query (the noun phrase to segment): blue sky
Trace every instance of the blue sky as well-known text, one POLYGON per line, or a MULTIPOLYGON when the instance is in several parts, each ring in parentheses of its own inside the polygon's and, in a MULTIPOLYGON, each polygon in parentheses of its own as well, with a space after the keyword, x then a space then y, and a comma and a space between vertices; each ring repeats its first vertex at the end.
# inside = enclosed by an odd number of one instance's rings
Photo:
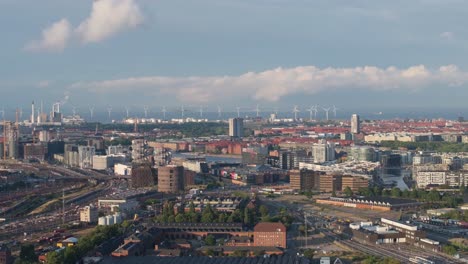
POLYGON ((148 105, 155 106, 170 105, 205 106, 248 107, 259 104, 265 107, 277 106, 289 109, 295 104, 305 107, 312 104, 327 105, 335 104, 341 108, 397 108, 414 107, 465 108, 468 91, 467 38, 468 2, 460 0, 368 1, 324 0, 118 0, 79 1, 73 0, 0 0, 0 68, 1 108, 27 107, 31 100, 43 100, 48 104, 69 98, 63 107, 94 105, 98 108, 148 105), (53 28, 46 37, 42 33, 53 28))

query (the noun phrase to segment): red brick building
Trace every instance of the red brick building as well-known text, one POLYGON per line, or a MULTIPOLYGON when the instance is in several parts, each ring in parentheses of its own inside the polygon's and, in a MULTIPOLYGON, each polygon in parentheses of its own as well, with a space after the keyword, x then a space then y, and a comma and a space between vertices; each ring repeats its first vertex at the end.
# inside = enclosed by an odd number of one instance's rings
POLYGON ((273 223, 264 222, 257 224, 254 228, 254 246, 258 246, 267 247, 271 246, 276 247, 285 248, 287 247, 286 240, 287 236, 286 227, 281 223, 273 223))

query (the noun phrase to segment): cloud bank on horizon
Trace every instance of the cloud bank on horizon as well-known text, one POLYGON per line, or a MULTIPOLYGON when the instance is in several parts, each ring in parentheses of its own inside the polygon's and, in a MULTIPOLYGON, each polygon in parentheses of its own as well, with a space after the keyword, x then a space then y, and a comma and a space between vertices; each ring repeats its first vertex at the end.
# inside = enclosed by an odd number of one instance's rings
POLYGON ((143 23, 144 17, 139 7, 134 0, 94 0, 92 6, 90 15, 74 29, 68 19, 64 18, 54 23, 42 31, 42 35, 40 40, 33 40, 25 46, 25 50, 37 52, 41 51, 52 52, 62 52, 71 41, 77 40, 83 44, 99 42, 111 37, 119 32, 134 28, 143 23))
POLYGON ((390 91, 395 90, 413 92, 435 85, 452 86, 460 86, 468 82, 468 72, 460 70, 457 66, 453 65, 442 66, 434 70, 429 69, 423 65, 417 65, 402 69, 395 67, 382 68, 371 66, 348 68, 321 68, 314 66, 303 66, 292 68, 279 68, 258 72, 249 72, 236 76, 207 76, 173 77, 159 76, 131 77, 123 79, 106 80, 91 82, 77 82, 70 85, 69 90, 86 90, 90 93, 99 94, 126 95, 139 93, 155 96, 159 94, 173 96, 180 102, 206 103, 212 101, 220 101, 246 98, 258 101, 276 102, 285 96, 315 94, 330 90, 339 91, 353 89, 368 91, 390 91))

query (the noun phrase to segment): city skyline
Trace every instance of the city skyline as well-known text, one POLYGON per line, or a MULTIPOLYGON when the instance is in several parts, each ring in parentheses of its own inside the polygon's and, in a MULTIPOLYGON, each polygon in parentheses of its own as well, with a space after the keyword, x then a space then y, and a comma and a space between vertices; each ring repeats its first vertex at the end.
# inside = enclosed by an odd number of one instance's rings
POLYGON ((74 105, 93 105, 105 108, 109 105, 126 105, 130 107, 145 105, 221 104, 233 108, 239 105, 272 105, 286 109, 293 105, 337 105, 349 109, 362 107, 367 109, 448 108, 465 108, 464 96, 468 96, 466 85, 468 81, 467 63, 462 59, 466 53, 466 31, 459 22, 466 20, 467 3, 460 1, 416 1, 408 4, 401 1, 388 3, 328 1, 324 3, 300 1, 183 1, 187 11, 173 1, 128 0, 70 1, 43 1, 39 4, 8 0, 0 2, 0 13, 4 22, 0 27, 0 32, 8 40, 1 44, 0 57, 5 62, 0 78, 0 89, 6 99, 0 105, 9 108, 25 105, 32 100, 24 94, 49 102, 56 102, 67 96, 74 105), (25 12, 26 7, 37 11, 37 16, 13 16, 19 12, 25 12), (12 31, 7 24, 15 24, 17 30, 12 31))

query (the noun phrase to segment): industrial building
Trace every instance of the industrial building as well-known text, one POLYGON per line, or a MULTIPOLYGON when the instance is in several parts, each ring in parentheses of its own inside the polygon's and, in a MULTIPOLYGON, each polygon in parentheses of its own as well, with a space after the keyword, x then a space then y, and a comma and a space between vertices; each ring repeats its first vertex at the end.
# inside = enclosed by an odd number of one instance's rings
POLYGON ((93 223, 97 222, 98 218, 98 211, 96 207, 92 206, 86 206, 80 209, 80 221, 83 222, 89 223, 93 223))
POLYGON ((381 211, 385 211, 416 208, 422 204, 414 200, 405 199, 401 199, 386 197, 355 197, 349 198, 331 197, 328 199, 317 199, 315 203, 321 204, 325 204, 337 206, 348 207, 359 209, 374 210, 381 211))
POLYGON ((350 226, 354 239, 360 242, 373 245, 378 244, 388 244, 409 243, 415 246, 430 250, 431 251, 437 252, 441 250, 441 246, 439 242, 426 238, 426 233, 416 226, 408 223, 405 223, 384 218, 381 218, 380 225, 373 225, 372 222, 352 223, 350 226))
POLYGON ((83 169, 92 169, 93 167, 93 157, 95 154, 95 147, 85 146, 78 146, 78 159, 79 167, 83 169))
POLYGON ((184 190, 184 166, 167 165, 167 166, 158 167, 157 173, 158 177, 158 191, 165 193, 176 193, 180 192, 184 190))

